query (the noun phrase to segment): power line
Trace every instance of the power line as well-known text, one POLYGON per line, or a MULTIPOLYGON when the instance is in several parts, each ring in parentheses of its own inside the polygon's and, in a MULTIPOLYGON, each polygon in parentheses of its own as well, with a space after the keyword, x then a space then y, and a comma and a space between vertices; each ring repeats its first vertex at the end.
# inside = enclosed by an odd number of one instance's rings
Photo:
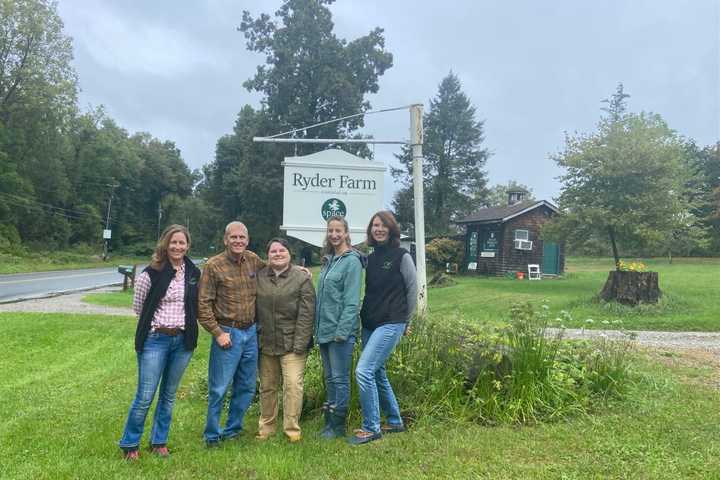
POLYGON ((295 129, 285 132, 273 135, 265 138, 270 139, 286 135, 291 134, 321 126, 357 117, 400 110, 404 110, 409 109, 412 105, 382 109, 373 111, 363 112, 342 117, 334 119, 295 129))
POLYGON ((69 218, 79 218, 83 216, 88 216, 101 219, 103 218, 101 216, 90 212, 74 210, 43 203, 31 198, 0 192, 0 194, 6 197, 4 201, 20 206, 29 206, 20 202, 29 202, 36 205, 29 205, 32 206, 36 206, 59 211, 55 213, 63 214, 69 218), (15 202, 11 201, 15 198, 15 202), (10 196, 10 199, 6 198, 10 196))

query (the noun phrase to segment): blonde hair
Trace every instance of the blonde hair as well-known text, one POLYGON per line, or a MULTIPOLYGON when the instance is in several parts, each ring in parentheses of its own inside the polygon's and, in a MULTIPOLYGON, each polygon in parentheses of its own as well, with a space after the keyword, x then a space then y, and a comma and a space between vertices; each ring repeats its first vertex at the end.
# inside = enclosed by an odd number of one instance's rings
MULTIPOLYGON (((344 216, 336 215, 331 217, 327 220, 327 224, 329 227, 330 222, 336 221, 342 223, 345 231, 345 237, 346 243, 348 247, 352 248, 349 231, 349 226, 347 221, 344 216)), ((333 254, 335 250, 333 246, 328 242, 327 230, 326 235, 323 245, 322 255, 333 254)))
POLYGON ((150 267, 157 271, 162 270, 166 265, 168 257, 168 249, 172 236, 176 233, 182 233, 186 238, 188 249, 190 248, 191 240, 188 229, 185 226, 174 224, 167 227, 162 233, 151 259, 150 267))

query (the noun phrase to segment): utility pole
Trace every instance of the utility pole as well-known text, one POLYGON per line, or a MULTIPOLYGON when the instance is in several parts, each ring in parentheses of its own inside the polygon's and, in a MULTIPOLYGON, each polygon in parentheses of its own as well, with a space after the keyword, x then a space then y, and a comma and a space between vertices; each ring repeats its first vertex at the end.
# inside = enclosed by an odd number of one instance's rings
POLYGON ((302 127, 267 137, 253 137, 253 142, 282 143, 294 143, 297 147, 297 143, 324 144, 349 144, 353 143, 376 144, 391 144, 410 145, 412 150, 413 166, 413 186, 414 192, 415 226, 417 280, 418 293, 417 298, 417 317, 425 317, 427 310, 427 284, 425 258, 424 200, 423 199, 422 147, 423 141, 423 104, 414 104, 407 106, 385 109, 372 112, 364 112, 330 120, 307 126, 302 127), (379 113, 409 109, 411 118, 410 133, 410 141, 394 140, 358 139, 294 138, 296 132, 373 113, 379 113), (277 138, 288 134, 293 136, 293 138, 277 138))
POLYGON ((103 252, 103 261, 106 261, 108 257, 109 245, 110 237, 111 239, 110 220, 111 206, 113 195, 114 189, 118 186, 114 184, 107 184, 111 188, 109 196, 107 210, 105 228, 103 232, 104 245, 103 252))
POLYGON ((424 203, 423 188, 423 158, 422 154, 423 136, 423 104, 415 104, 410 107, 411 124, 410 131, 410 142, 412 150, 413 170, 413 187, 414 197, 416 260, 417 276, 417 315, 421 318, 425 316, 427 309, 427 285, 425 255, 424 203))
POLYGON ((158 204, 158 211, 157 232, 157 236, 158 240, 160 239, 161 229, 162 209, 161 205, 161 201, 159 199, 158 204))

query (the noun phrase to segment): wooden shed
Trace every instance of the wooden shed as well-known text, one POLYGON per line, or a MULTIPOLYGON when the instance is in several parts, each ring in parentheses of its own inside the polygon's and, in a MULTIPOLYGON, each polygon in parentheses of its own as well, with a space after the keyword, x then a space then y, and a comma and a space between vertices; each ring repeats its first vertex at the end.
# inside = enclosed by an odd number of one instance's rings
POLYGON ((558 208, 546 200, 532 201, 523 201, 524 191, 509 191, 509 205, 501 207, 485 208, 455 222, 465 227, 465 258, 464 269, 469 273, 500 276, 510 273, 523 272, 527 277, 529 265, 539 265, 542 275, 559 275, 563 273, 565 260, 561 245, 540 239, 540 228, 554 215, 560 214, 558 208))

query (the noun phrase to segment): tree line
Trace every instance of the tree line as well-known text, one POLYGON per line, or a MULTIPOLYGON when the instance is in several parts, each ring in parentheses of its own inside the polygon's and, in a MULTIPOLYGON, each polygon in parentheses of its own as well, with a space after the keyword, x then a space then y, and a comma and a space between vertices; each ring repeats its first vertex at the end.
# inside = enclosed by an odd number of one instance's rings
MULTIPOLYGON (((199 170, 190 170, 174 142, 160 140, 147 133, 129 133, 110 118, 101 107, 82 113, 77 104, 78 78, 72 67, 72 41, 64 32, 55 0, 0 0, 0 248, 28 247, 38 249, 63 248, 80 244, 99 245, 108 217, 114 251, 145 254, 153 244, 160 229, 172 222, 189 225, 196 253, 221 247, 222 226, 237 218, 251 226, 251 248, 260 249, 269 238, 281 233, 283 175, 281 163, 285 156, 310 154, 325 148, 341 148, 366 157, 373 157, 366 145, 269 144, 252 142, 252 136, 266 136, 371 110, 367 96, 379 90, 379 79, 393 64, 393 55, 385 47, 384 31, 379 27, 350 41, 336 36, 329 7, 335 0, 285 0, 273 15, 244 12, 238 29, 249 49, 265 58, 254 76, 243 82, 244 89, 262 94, 259 106, 241 106, 231 134, 218 138, 214 159, 199 170)), ((612 138, 623 139, 616 150, 591 149, 612 129, 602 122, 596 135, 568 138, 565 152, 555 157, 557 163, 573 175, 562 177, 561 207, 575 222, 554 231, 578 233, 564 238, 575 251, 607 253, 607 224, 595 221, 591 230, 584 219, 611 218, 624 248, 661 250, 681 254, 720 254, 720 163, 717 146, 700 147, 669 129, 658 115, 627 114, 623 97, 606 112, 615 122, 612 138), (610 205, 616 210, 598 211, 598 205, 609 198, 596 196, 604 183, 588 185, 586 195, 577 190, 577 178, 619 168, 630 169, 610 205), (671 170, 644 168, 643 159, 672 159, 672 198, 662 197, 669 185, 651 190, 660 196, 650 198, 645 186, 671 170), (643 124, 657 136, 643 144, 650 150, 631 162, 620 147, 630 145, 638 135, 637 124, 643 124), (650 205, 672 206, 671 221, 665 222, 662 215, 645 215, 645 224, 622 209, 646 208, 650 205), (592 169, 577 170, 573 162, 586 150, 592 169), (645 195, 645 203, 618 204, 617 199, 645 195)), ((463 89, 459 77, 451 72, 441 81, 425 115, 424 176, 426 231, 434 236, 458 233, 452 221, 481 207, 504 205, 508 187, 529 187, 515 183, 490 186, 484 169, 490 153, 484 145, 484 122, 463 89)), ((405 228, 413 226, 412 163, 408 148, 396 155, 401 165, 392 172, 399 186, 392 207, 405 228)), ((297 133, 298 138, 357 138, 364 123, 362 115, 297 133)))

